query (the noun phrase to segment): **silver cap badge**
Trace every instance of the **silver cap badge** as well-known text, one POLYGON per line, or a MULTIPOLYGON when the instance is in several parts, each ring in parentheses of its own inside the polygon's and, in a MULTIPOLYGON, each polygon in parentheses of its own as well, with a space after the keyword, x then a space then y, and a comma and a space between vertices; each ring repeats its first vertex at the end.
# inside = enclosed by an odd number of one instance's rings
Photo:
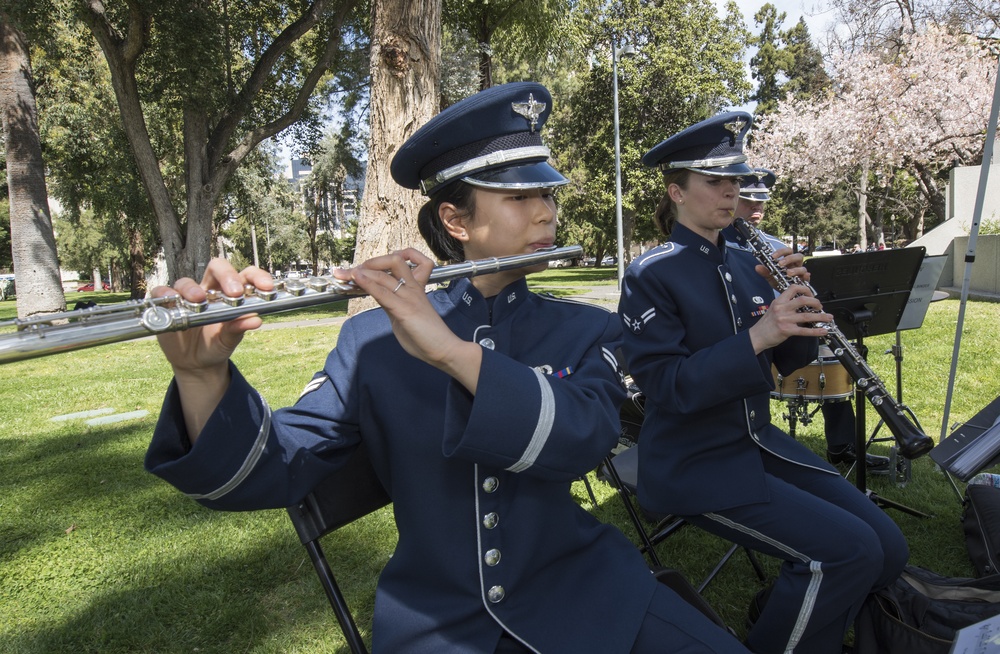
POLYGON ((724 123, 723 127, 728 131, 730 131, 733 135, 734 139, 739 135, 747 124, 747 121, 740 119, 724 123))
POLYGON ((545 111, 547 104, 536 102, 533 97, 533 94, 529 94, 528 102, 511 102, 513 111, 530 122, 530 132, 534 132, 539 116, 545 111))

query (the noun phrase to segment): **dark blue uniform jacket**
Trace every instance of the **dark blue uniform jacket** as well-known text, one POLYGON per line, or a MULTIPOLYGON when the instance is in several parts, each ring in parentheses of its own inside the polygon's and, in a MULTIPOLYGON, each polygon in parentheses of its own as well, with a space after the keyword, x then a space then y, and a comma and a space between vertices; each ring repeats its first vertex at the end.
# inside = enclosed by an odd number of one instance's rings
POLYGON ((232 384, 194 446, 189 446, 175 388, 170 388, 147 456, 146 467, 208 507, 231 510, 286 506, 296 502, 321 478, 332 473, 363 437, 377 473, 392 497, 399 539, 377 587, 373 635, 376 652, 492 652, 504 628, 540 652, 628 652, 656 585, 639 553, 616 528, 600 523, 577 504, 569 491, 570 483, 593 468, 616 443, 619 427, 618 408, 625 394, 612 352, 620 345, 621 331, 616 315, 597 307, 545 298, 529 293, 524 279, 506 288, 490 305, 466 279, 429 295, 434 306, 455 334, 483 346, 483 362, 475 398, 449 376, 405 353, 392 333, 386 314, 378 308, 346 321, 335 349, 294 406, 273 412, 234 367, 232 384))
POLYGON ((646 415, 640 435, 639 500, 644 507, 655 512, 693 515, 767 501, 761 449, 789 460, 835 473, 834 469, 770 422, 769 392, 773 389, 772 360, 781 374, 787 374, 811 362, 817 356, 818 341, 814 338, 793 337, 771 350, 755 355, 747 330, 762 317, 774 296, 774 290, 754 269, 756 261, 752 254, 735 246, 727 246, 722 237, 714 244, 676 223, 669 242, 644 254, 627 268, 619 310, 625 329, 623 348, 632 377, 646 396, 646 415))

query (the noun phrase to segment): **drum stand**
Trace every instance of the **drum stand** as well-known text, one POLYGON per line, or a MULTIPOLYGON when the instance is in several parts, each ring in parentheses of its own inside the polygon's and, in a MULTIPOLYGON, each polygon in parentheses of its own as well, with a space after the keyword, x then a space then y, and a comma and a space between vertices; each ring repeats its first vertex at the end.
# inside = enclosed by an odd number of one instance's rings
POLYGON ((810 424, 814 416, 822 407, 823 401, 816 402, 816 408, 810 411, 808 407, 808 403, 816 401, 809 400, 799 395, 795 395, 786 400, 788 409, 788 413, 782 416, 788 421, 789 427, 789 434, 794 440, 796 437, 796 425, 800 422, 804 425, 810 424))

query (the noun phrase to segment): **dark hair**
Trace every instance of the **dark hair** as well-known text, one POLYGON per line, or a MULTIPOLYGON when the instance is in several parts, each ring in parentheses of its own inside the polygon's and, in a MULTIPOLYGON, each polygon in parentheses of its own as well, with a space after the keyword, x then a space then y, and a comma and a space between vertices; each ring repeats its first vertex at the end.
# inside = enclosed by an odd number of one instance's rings
POLYGON ((467 215, 471 215, 475 212, 474 187, 461 181, 457 181, 437 190, 421 208, 418 213, 418 229, 435 256, 440 260, 450 262, 460 262, 465 260, 464 247, 462 243, 450 235, 440 218, 439 209, 442 203, 451 203, 467 215))
MULTIPOLYGON (((654 216, 654 222, 665 237, 669 237, 672 232, 672 228, 677 216, 677 207, 666 191, 656 209, 654 216)), ((690 169, 675 169, 663 173, 664 186, 668 189, 671 184, 676 184, 683 189, 686 189, 691 173, 690 169)))

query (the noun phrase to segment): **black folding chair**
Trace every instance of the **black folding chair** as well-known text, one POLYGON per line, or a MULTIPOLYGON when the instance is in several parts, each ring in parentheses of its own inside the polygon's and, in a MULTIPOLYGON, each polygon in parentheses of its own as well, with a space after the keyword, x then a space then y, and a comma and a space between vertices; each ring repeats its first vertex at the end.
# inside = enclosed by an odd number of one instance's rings
MULTIPOLYGON (((663 566, 655 548, 670 536, 689 523, 681 517, 670 515, 656 515, 645 510, 639 504, 636 491, 637 486, 639 443, 617 453, 609 455, 602 464, 603 477, 617 492, 623 503, 630 520, 638 533, 641 543, 639 548, 647 557, 654 568, 663 566)), ((718 574, 740 546, 734 543, 696 588, 700 594, 718 574)), ((766 575, 753 550, 743 547, 758 578, 762 582, 766 580, 766 575)))
POLYGON ((321 482, 298 504, 286 509, 303 545, 306 549, 343 632, 351 652, 355 654, 369 654, 349 607, 337 584, 319 542, 321 537, 353 521, 371 513, 391 503, 391 499, 374 472, 366 448, 362 443, 345 466, 334 475, 321 482))

